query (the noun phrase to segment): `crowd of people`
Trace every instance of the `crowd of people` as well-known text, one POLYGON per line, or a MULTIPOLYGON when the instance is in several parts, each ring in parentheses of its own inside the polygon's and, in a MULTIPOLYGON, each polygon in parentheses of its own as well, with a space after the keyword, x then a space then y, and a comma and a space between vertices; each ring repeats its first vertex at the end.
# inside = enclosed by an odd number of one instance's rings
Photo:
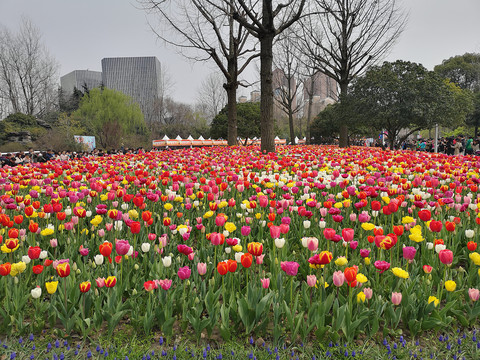
MULTIPOLYGON (((466 137, 461 135, 456 137, 443 137, 438 139, 438 152, 450 155, 480 155, 480 139, 469 136, 466 137)), ((435 152, 435 143, 434 139, 420 139, 416 140, 408 140, 403 143, 401 148, 404 150, 411 150, 431 152, 435 152)))
POLYGON ((104 152, 98 149, 95 149, 90 152, 84 151, 80 152, 66 151, 62 151, 56 152, 50 149, 47 151, 42 152, 33 150, 31 147, 29 151, 14 153, 8 153, 4 155, 0 155, 0 167, 7 166, 15 166, 23 164, 36 163, 40 163, 54 160, 65 161, 72 159, 78 159, 86 157, 92 157, 118 154, 128 154, 144 152, 143 148, 132 149, 126 148, 122 148, 117 151, 108 151, 104 152))

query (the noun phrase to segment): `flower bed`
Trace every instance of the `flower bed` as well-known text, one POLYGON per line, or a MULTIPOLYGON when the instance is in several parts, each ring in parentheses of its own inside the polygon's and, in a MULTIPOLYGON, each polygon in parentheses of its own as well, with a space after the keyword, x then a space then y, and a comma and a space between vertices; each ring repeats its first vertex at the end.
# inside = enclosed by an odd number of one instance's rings
POLYGON ((479 223, 478 189, 480 164, 475 157, 456 157, 418 152, 385 152, 369 148, 299 147, 279 147, 277 154, 262 155, 257 147, 191 149, 40 164, 0 169, 1 214, 0 315, 2 333, 38 331, 46 326, 84 335, 106 326, 110 333, 124 322, 148 334, 155 329, 170 338, 174 332, 189 330, 197 337, 221 337, 228 340, 240 333, 266 337, 274 342, 315 339, 351 340, 360 334, 394 333, 399 329, 415 336, 423 331, 455 325, 471 326, 480 312, 478 287, 480 256, 476 251, 479 223))

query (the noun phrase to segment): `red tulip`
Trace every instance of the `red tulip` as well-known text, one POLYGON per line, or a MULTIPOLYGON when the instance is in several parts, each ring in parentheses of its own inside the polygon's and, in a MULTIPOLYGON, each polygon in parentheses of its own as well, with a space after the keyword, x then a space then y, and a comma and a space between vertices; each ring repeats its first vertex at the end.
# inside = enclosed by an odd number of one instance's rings
POLYGON ((234 273, 236 271, 237 267, 237 262, 234 260, 230 259, 228 260, 227 261, 228 271, 232 273, 234 273))
POLYGON ((85 293, 89 291, 91 287, 91 282, 87 281, 83 282, 79 284, 79 288, 82 293, 85 293))
POLYGON ((132 234, 138 234, 140 232, 141 226, 140 222, 137 221, 133 221, 130 225, 130 230, 132 234))
POLYGON ((32 267, 32 270, 34 274, 38 274, 37 275, 42 273, 44 268, 44 266, 42 265, 36 265, 32 267))
POLYGON ((253 260, 253 258, 251 254, 250 253, 246 253, 241 256, 241 263, 244 268, 248 268, 251 267, 253 260))
POLYGON ((117 278, 114 276, 110 276, 105 279, 105 286, 109 288, 111 288, 115 286, 117 281, 117 278))
POLYGON ((445 226, 447 231, 451 232, 455 231, 456 224, 454 223, 456 222, 452 222, 446 221, 445 226))
POLYGON ((66 262, 64 263, 58 264, 56 268, 57 274, 61 277, 67 277, 70 273, 70 266, 68 262, 66 262))
POLYGON ((443 224, 441 221, 432 220, 429 225, 432 232, 440 232, 442 230, 443 224))
POLYGON ((372 201, 371 206, 372 210, 375 211, 379 211, 381 208, 381 203, 378 201, 372 201))
POLYGON ((336 234, 335 230, 331 228, 325 228, 323 232, 323 234, 326 240, 333 240, 333 239, 336 234))
POLYGON ((344 273, 345 279, 348 283, 352 283, 355 281, 356 283, 356 278, 358 270, 357 271, 357 267, 353 266, 355 267, 349 267, 345 268, 344 273))
POLYGON ((445 249, 443 250, 441 250, 438 255, 441 262, 446 265, 449 266, 452 264, 453 260, 453 253, 451 250, 445 249))
POLYGON ((393 230, 395 234, 395 235, 399 236, 403 235, 404 231, 404 227, 403 225, 399 225, 397 226, 393 226, 393 230))
POLYGON ((39 227, 38 223, 36 223, 32 221, 30 221, 29 227, 29 231, 33 233, 36 233, 39 227))
POLYGON ((475 251, 477 248, 477 243, 473 241, 469 241, 467 244, 467 246, 468 250, 473 251, 475 251))
POLYGON ((0 275, 2 276, 6 276, 10 274, 11 270, 11 265, 8 261, 7 263, 1 264, 0 267, 0 275))
POLYGON ((418 212, 418 213, 419 218, 423 221, 426 222, 430 220, 431 218, 431 213, 430 211, 426 209, 423 209, 418 212))
POLYGON ((33 260, 38 259, 40 255, 41 251, 41 248, 38 246, 32 247, 30 246, 28 250, 28 257, 33 260))
POLYGON ((224 275, 228 273, 228 267, 227 262, 223 261, 217 264, 217 270, 219 274, 223 276, 224 275))
POLYGON ((144 288, 147 292, 152 291, 157 288, 157 286, 155 282, 150 280, 151 281, 148 281, 144 282, 144 288))
POLYGON ((106 241, 99 246, 99 250, 101 254, 105 257, 109 258, 112 252, 113 248, 113 247, 112 243, 106 241))

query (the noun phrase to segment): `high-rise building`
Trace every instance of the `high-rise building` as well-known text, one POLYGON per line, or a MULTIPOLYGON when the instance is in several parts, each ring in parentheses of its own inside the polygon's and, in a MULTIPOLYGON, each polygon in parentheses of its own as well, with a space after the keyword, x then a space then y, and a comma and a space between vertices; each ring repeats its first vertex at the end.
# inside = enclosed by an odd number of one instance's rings
POLYGON ((61 88, 66 95, 72 94, 75 88, 83 92, 85 89, 90 89, 101 86, 102 80, 102 73, 98 71, 84 70, 74 70, 60 78, 61 88))
POLYGON ((102 59, 102 79, 105 87, 119 91, 133 98, 133 100, 139 104, 147 123, 154 120, 159 101, 161 97, 161 65, 158 59, 153 57, 129 57, 107 58, 102 59))
POLYGON ((338 90, 336 81, 322 73, 318 72, 305 82, 304 87, 304 111, 305 117, 308 112, 309 95, 312 90, 312 119, 328 105, 336 102, 338 98, 338 90), (313 82, 313 89, 312 86, 312 80, 313 82))
POLYGON ((292 117, 297 118, 297 96, 296 92, 297 90, 296 79, 293 77, 287 77, 282 69, 276 68, 272 73, 272 83, 274 99, 275 99, 274 106, 274 118, 279 119, 287 116, 288 109, 285 105, 291 100, 291 109, 294 113, 292 117))

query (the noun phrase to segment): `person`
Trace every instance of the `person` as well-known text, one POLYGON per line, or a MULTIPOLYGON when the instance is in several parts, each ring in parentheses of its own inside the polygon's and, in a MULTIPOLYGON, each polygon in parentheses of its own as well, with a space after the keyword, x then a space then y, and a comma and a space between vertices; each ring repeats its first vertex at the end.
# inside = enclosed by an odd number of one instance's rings
POLYGON ((454 155, 459 155, 461 151, 462 147, 462 143, 460 138, 458 136, 453 146, 454 151, 454 155))
POLYGON ((7 166, 11 166, 11 167, 15 166, 15 164, 12 158, 12 154, 8 153, 5 155, 1 155, 0 158, 0 163, 1 167, 7 166))
POLYGON ((465 149, 465 155, 471 155, 473 154, 473 150, 472 143, 473 145, 473 140, 471 136, 469 136, 467 142, 466 140, 465 149))

